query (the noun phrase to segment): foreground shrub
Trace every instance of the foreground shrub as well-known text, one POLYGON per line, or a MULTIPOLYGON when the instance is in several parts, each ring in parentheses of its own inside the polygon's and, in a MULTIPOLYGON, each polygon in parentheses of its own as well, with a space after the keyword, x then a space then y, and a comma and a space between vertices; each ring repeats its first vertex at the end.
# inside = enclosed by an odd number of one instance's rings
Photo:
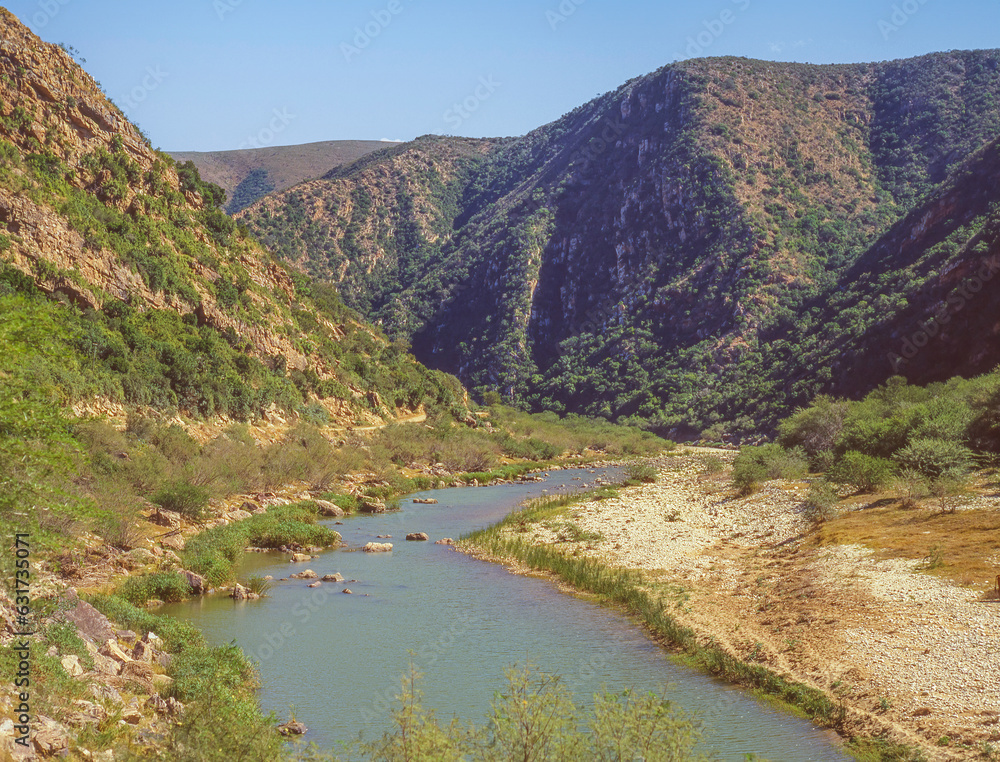
POLYGON ((827 520, 833 516, 835 507, 840 499, 834 486, 825 480, 818 480, 811 483, 805 502, 807 515, 812 521, 821 522, 827 520))
POLYGON ((167 572, 163 573, 127 577, 122 583, 117 592, 122 599, 135 606, 141 606, 150 600, 156 599, 168 602, 175 602, 183 600, 190 594, 190 587, 185 577, 177 572, 167 572))
POLYGON ((887 459, 854 451, 847 451, 837 462, 831 470, 830 477, 833 481, 854 486, 861 492, 873 492, 887 486, 895 475, 896 468, 894 463, 887 459))
POLYGON ((658 472, 656 467, 652 464, 641 462, 633 462, 628 465, 625 471, 625 475, 629 481, 643 483, 656 483, 658 476, 658 472))
POLYGON ((733 462, 733 483, 742 494, 748 494, 758 488, 760 484, 770 479, 793 479, 803 477, 808 471, 808 462, 801 448, 786 449, 780 445, 774 443, 760 446, 744 446, 733 462))
POLYGON ((799 410, 779 424, 779 443, 786 447, 802 447, 814 466, 818 466, 821 454, 832 450, 840 437, 849 408, 848 402, 821 395, 809 407, 799 410))
POLYGON ((151 498, 152 502, 164 509, 179 513, 193 520, 201 520, 204 516, 209 500, 209 492, 207 488, 189 483, 185 481, 177 481, 164 487, 151 498))
POLYGON ((922 438, 912 441, 895 454, 895 458, 901 465, 933 479, 945 476, 960 477, 970 470, 973 460, 973 455, 970 449, 956 441, 936 438, 922 438))
POLYGON ((396 729, 363 749, 370 758, 390 762, 410 762, 448 760, 528 760, 533 761, 579 759, 596 760, 645 760, 649 762, 701 761, 708 758, 693 752, 701 734, 692 721, 670 702, 654 695, 638 696, 629 691, 620 694, 600 693, 595 698, 593 711, 584 712, 558 677, 546 674, 530 664, 522 670, 508 669, 506 689, 495 693, 486 727, 461 728, 455 720, 446 726, 439 723, 433 712, 424 709, 416 683, 419 677, 413 670, 404 680, 398 707, 392 711, 396 729))

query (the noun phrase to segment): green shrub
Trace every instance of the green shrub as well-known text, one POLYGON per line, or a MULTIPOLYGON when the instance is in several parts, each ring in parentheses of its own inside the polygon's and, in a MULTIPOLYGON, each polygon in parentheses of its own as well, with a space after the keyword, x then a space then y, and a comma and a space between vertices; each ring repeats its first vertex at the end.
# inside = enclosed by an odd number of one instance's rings
POLYGON ((895 460, 905 467, 916 471, 930 478, 935 479, 946 475, 953 476, 961 476, 969 471, 973 461, 973 454, 971 450, 958 442, 949 440, 933 438, 921 438, 912 441, 896 453, 895 460))
POLYGON ((903 508, 914 508, 918 501, 929 496, 930 492, 928 483, 924 475, 914 469, 904 468, 893 482, 893 487, 899 495, 903 508))
POLYGON ((803 477, 808 471, 808 461, 803 450, 798 447, 788 450, 778 444, 773 443, 759 446, 744 446, 733 462, 733 483, 742 494, 748 494, 758 488, 760 484, 770 479, 794 479, 803 477))
POLYGON ((856 451, 848 451, 841 456, 830 472, 829 478, 838 483, 853 485, 861 492, 873 492, 888 485, 895 474, 896 470, 895 464, 887 459, 864 454, 856 451))
POLYGON ((818 460, 822 453, 830 451, 834 448, 841 434, 849 407, 848 402, 821 395, 808 407, 797 411, 779 424, 779 443, 786 447, 802 447, 815 467, 819 465, 818 460))
POLYGON ((266 597, 273 586, 273 581, 259 575, 252 575, 245 581, 244 586, 250 591, 262 597, 266 597))
POLYGON ((209 491, 204 487, 191 484, 182 480, 173 483, 161 489, 150 499, 153 503, 166 510, 174 511, 194 520, 199 520, 203 518, 209 501, 209 491))
POLYGON ((654 465, 644 462, 632 462, 626 467, 625 472, 626 477, 630 482, 647 483, 656 483, 658 476, 658 470, 654 465))
POLYGON ((701 462, 704 469, 704 473, 708 475, 713 475, 721 473, 725 470, 725 461, 717 455, 707 455, 702 458, 701 462))
POLYGON ((132 576, 127 577, 118 588, 117 593, 122 599, 135 606, 143 606, 148 600, 157 599, 167 602, 175 602, 183 600, 190 595, 190 586, 186 578, 178 572, 165 572, 155 574, 132 576))
POLYGON ((825 480, 812 481, 805 502, 808 517, 813 521, 820 522, 829 519, 834 513, 835 507, 839 501, 839 496, 834 486, 825 480))

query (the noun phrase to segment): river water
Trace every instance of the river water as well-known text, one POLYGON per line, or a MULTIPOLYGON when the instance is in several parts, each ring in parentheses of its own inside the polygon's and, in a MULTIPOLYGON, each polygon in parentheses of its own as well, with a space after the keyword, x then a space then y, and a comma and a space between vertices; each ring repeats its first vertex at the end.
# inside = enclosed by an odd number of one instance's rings
POLYGON ((438 505, 421 505, 404 498, 402 512, 348 518, 336 527, 349 547, 328 552, 308 563, 292 565, 280 554, 248 554, 239 575, 260 574, 278 578, 309 568, 321 576, 339 571, 348 581, 310 589, 306 580, 277 581, 268 598, 240 604, 220 595, 163 607, 163 612, 192 621, 213 645, 235 641, 259 664, 262 680, 261 703, 283 721, 291 712, 310 729, 306 738, 327 749, 360 736, 372 740, 391 728, 389 709, 411 664, 421 671, 425 705, 435 709, 439 718, 483 722, 494 692, 505 685, 504 669, 530 663, 560 676, 581 702, 602 688, 665 692, 670 699, 701 718, 707 732, 701 748, 724 760, 742 760, 747 752, 775 761, 842 760, 849 758, 836 746, 836 736, 709 676, 677 664, 626 617, 561 592, 547 580, 512 575, 499 566, 472 559, 433 541, 462 534, 495 523, 525 498, 582 487, 597 477, 587 471, 559 471, 536 483, 440 490, 412 496, 438 498, 438 505), (370 540, 394 543, 390 554, 368 554, 356 550, 370 540), (405 542, 406 533, 428 532, 432 542, 405 542))

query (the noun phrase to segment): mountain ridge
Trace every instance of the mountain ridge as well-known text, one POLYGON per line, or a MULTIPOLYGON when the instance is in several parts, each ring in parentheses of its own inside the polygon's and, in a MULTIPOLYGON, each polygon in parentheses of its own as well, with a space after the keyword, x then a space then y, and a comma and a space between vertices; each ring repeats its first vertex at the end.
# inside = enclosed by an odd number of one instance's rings
MULTIPOLYGON (((282 255, 339 286, 347 302, 412 346, 421 360, 456 374, 480 393, 495 387, 510 399, 533 407, 649 421, 665 430, 696 432, 729 419, 741 431, 767 429, 783 412, 834 385, 822 367, 795 390, 767 396, 798 371, 787 357, 775 368, 762 368, 762 335, 791 322, 813 301, 842 288, 845 272, 967 157, 1000 133, 1000 54, 997 50, 951 52, 875 64, 804 65, 725 58, 682 61, 630 82, 521 137, 494 140, 467 168, 467 182, 437 170, 468 147, 436 137, 437 163, 391 166, 370 155, 364 173, 380 171, 398 185, 419 181, 432 191, 340 221, 320 211, 333 196, 348 197, 365 183, 348 168, 339 174, 335 193, 328 178, 246 208, 238 217, 282 255), (431 248, 398 234, 414 221, 413 202, 441 233, 431 248), (283 203, 294 196, 296 206, 314 209, 313 223, 325 232, 307 244, 283 203), (456 203, 439 203, 442 186, 456 203)), ((420 153, 420 142, 392 150, 420 153)), ((806 345, 810 339, 799 330, 792 343, 806 345)))
POLYGON ((190 161, 194 163, 205 180, 223 188, 229 199, 225 210, 232 215, 269 193, 281 191, 355 161, 372 152, 381 150, 393 144, 385 141, 334 140, 287 146, 243 148, 224 151, 175 151, 167 152, 179 163, 190 161))

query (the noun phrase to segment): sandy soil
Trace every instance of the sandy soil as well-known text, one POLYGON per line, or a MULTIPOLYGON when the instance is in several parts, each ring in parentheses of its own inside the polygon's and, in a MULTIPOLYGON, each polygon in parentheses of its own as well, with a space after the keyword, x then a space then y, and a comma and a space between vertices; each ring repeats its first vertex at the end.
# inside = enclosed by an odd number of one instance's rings
MULTIPOLYGON (((580 550, 614 565, 647 570, 685 591, 674 613, 679 620, 743 658, 758 661, 785 676, 825 691, 848 706, 847 733, 870 736, 886 733, 900 742, 922 746, 929 760, 981 759, 986 744, 1000 745, 1000 601, 984 601, 982 589, 963 588, 921 572, 916 561, 881 558, 862 546, 818 546, 810 540, 811 523, 804 514, 805 485, 771 481, 761 492, 746 498, 735 497, 726 475, 706 476, 701 454, 661 460, 658 483, 624 490, 619 498, 573 508, 573 519, 584 531, 601 533, 603 540, 579 543, 580 550)), ((554 542, 559 528, 537 528, 538 542, 554 542)), ((731 460, 733 454, 718 450, 718 456, 731 460)))

